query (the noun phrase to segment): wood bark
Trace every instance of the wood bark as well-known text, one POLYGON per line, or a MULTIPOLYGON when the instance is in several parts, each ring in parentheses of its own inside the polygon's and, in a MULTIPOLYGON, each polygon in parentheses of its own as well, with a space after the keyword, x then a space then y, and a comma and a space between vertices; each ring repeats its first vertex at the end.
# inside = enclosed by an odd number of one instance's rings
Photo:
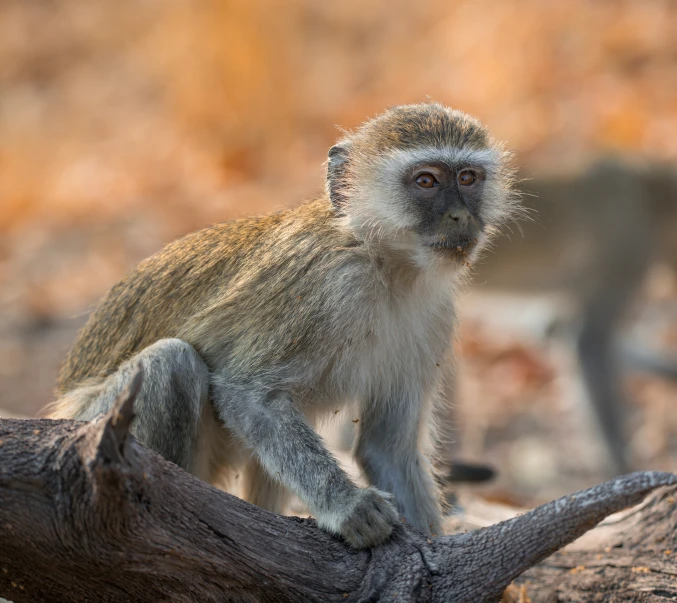
POLYGON ((505 600, 524 601, 661 601, 676 593, 677 567, 673 558, 675 509, 674 492, 677 476, 655 472, 634 473, 555 501, 499 524, 465 533, 428 539, 402 524, 388 543, 368 551, 354 551, 339 539, 318 529, 314 520, 280 516, 269 513, 199 481, 146 448, 128 433, 140 380, 140 374, 108 415, 94 423, 41 420, 0 420, 0 595, 18 603, 101 601, 109 602, 210 601, 302 602, 363 601, 467 602, 498 601, 507 585, 531 567, 504 595, 505 600), (534 567, 560 548, 575 540, 610 514, 639 503, 650 491, 670 485, 612 526, 599 527, 595 537, 534 567), (613 589, 614 598, 587 598, 599 591, 603 597, 613 589))
POLYGON ((519 594, 524 601, 543 602, 565 601, 574 603, 591 601, 636 602, 661 602, 677 600, 677 491, 673 488, 664 488, 649 496, 642 504, 615 516, 584 536, 575 543, 556 553, 519 577, 510 592, 519 594))

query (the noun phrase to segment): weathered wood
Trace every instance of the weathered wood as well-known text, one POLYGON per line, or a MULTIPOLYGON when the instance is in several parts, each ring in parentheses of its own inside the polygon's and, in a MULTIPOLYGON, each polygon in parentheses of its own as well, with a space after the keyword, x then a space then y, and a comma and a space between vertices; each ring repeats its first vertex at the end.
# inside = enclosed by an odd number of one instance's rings
MULTIPOLYGON (((544 505, 524 515, 481 530, 429 540, 402 525, 387 544, 369 551, 352 551, 342 541, 319 530, 313 520, 273 515, 201 482, 147 449, 128 433, 135 393, 133 387, 106 417, 92 424, 69 421, 31 420, 0 420, 0 595, 19 603, 101 601, 119 602, 172 601, 436 601, 496 601, 515 577, 595 525, 609 514, 636 503, 656 487, 677 484, 677 477, 666 473, 635 473, 544 505)), ((640 546, 645 523, 643 510, 637 514, 636 534, 627 534, 627 546, 640 546)), ((551 560, 532 572, 551 572, 551 560)), ((626 577, 642 578, 629 567, 623 566, 626 577)), ((662 556, 660 568, 672 565, 668 555, 662 556)), ((654 530, 672 529, 657 519, 654 530)), ((672 540, 672 532, 660 536, 672 540)))
POLYGON ((642 504, 614 517, 572 544, 522 575, 516 582, 533 602, 548 601, 565 601, 574 603, 586 601, 641 602, 661 602, 677 600, 677 494, 674 488, 664 488, 648 497, 642 504))

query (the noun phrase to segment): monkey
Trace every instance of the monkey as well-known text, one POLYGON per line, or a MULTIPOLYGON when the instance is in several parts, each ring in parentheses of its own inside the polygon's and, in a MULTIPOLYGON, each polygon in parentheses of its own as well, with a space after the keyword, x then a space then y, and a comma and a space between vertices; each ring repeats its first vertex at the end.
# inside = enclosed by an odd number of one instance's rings
POLYGON ((437 103, 395 106, 343 136, 328 152, 324 193, 290 210, 216 225, 186 236, 138 265, 103 298, 77 337, 57 380, 57 401, 47 410, 48 417, 92 420, 109 409, 139 364, 145 373, 132 432, 151 449, 202 479, 213 483, 217 476, 243 470, 245 499, 263 508, 280 513, 292 492, 305 504, 321 529, 339 536, 357 550, 383 544, 401 520, 427 535, 441 533, 441 502, 432 470, 434 408, 450 353, 455 320, 455 295, 489 237, 519 213, 519 196, 514 192, 511 155, 477 119, 437 103), (369 486, 358 488, 337 463, 313 428, 315 421, 341 407, 356 408, 360 427, 353 455, 369 486))
POLYGON ((674 165, 657 162, 645 162, 629 157, 608 156, 599 158, 583 169, 536 174, 532 177, 518 177, 523 206, 531 218, 520 222, 521 232, 504 233, 492 241, 493 250, 472 268, 475 292, 497 290, 531 293, 560 291, 572 299, 578 320, 575 347, 583 380, 609 460, 608 466, 612 474, 626 473, 631 469, 627 454, 627 437, 624 415, 628 405, 620 382, 625 368, 634 366, 668 376, 677 374, 677 366, 665 359, 651 358, 633 342, 626 351, 617 340, 616 335, 652 264, 659 260, 677 270, 677 170, 674 165))

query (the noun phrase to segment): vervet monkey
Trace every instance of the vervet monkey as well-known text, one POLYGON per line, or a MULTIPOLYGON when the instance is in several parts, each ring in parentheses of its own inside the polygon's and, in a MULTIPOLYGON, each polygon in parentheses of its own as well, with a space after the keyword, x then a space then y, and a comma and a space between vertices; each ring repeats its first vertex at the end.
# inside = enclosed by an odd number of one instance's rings
POLYGON ((433 407, 449 356, 454 322, 454 293, 491 233, 519 211, 508 154, 477 120, 437 103, 394 107, 347 135, 329 150, 325 194, 292 210, 210 227, 175 242, 141 264, 106 295, 81 332, 57 380, 60 398, 48 412, 51 417, 90 420, 109 408, 140 362, 145 374, 134 429, 140 439, 169 460, 210 482, 220 471, 245 469, 247 499, 267 509, 281 511, 288 491, 298 495, 323 529, 343 537, 354 548, 370 547, 385 541, 402 515, 409 524, 429 535, 441 532, 441 508, 429 461, 433 407), (353 401, 359 412, 359 434, 355 449, 356 460, 371 486, 361 489, 352 482, 311 427, 315 419, 353 401))
POLYGON ((522 234, 516 231, 496 239, 494 248, 473 269, 477 292, 498 289, 507 291, 536 292, 560 290, 573 298, 577 305, 580 322, 577 340, 577 351, 583 376, 611 459, 613 473, 628 472, 623 394, 621 378, 623 360, 628 358, 634 364, 670 375, 670 362, 652 362, 636 345, 623 354, 616 336, 626 311, 643 284, 648 269, 657 259, 677 268, 677 167, 669 164, 646 163, 636 160, 607 157, 596 161, 583 171, 542 174, 519 182, 524 204, 532 219, 520 222, 522 234))

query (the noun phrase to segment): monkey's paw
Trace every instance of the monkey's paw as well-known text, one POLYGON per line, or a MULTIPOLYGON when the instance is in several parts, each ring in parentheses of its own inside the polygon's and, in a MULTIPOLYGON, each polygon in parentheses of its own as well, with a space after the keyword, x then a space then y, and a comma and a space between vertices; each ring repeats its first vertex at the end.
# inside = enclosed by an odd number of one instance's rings
POLYGON ((354 548, 360 549, 369 548, 381 544, 391 535, 394 525, 399 522, 398 514, 390 500, 392 496, 373 487, 358 489, 355 504, 340 525, 339 530, 340 535, 354 548))

